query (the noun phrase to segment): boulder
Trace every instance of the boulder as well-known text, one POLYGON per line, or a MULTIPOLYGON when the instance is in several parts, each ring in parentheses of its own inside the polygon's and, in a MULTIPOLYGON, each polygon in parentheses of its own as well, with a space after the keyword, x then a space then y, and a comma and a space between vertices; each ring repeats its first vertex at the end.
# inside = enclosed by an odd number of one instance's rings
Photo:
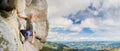
MULTIPOLYGON (((29 44, 31 43, 27 42, 23 44, 21 43, 20 38, 20 33, 21 35, 20 30, 22 28, 26 28, 24 27, 26 22, 24 22, 26 21, 18 17, 17 12, 18 11, 22 13, 22 12, 27 15, 31 12, 29 11, 33 11, 35 16, 34 20, 33 21, 35 25, 35 28, 36 36, 40 38, 44 41, 45 41, 48 34, 48 28, 47 13, 47 5, 46 0, 32 0, 30 4, 28 5, 30 6, 25 6, 25 2, 26 4, 25 0, 7 0, 11 3, 13 3, 13 5, 9 6, 9 7, 5 5, 4 6, 5 7, 6 7, 10 10, 9 11, 5 8, 4 8, 0 7, 0 51, 27 51, 25 50, 30 51, 40 51, 38 50, 42 49, 42 47, 44 43, 41 42, 37 39, 35 39, 35 43, 33 44, 29 44), (12 9, 9 9, 10 8, 12 9)), ((0 1, 0 6, 3 6, 2 4, 2 2, 3 0, 0 1)), ((22 38, 24 38, 23 35, 22 38)))

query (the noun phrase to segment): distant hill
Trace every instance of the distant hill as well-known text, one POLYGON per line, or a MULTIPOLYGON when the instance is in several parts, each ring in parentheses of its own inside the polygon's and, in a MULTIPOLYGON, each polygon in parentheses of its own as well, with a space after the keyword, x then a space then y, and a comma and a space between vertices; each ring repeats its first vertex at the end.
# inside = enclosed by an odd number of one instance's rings
POLYGON ((87 42, 49 42, 45 43, 45 44, 42 50, 40 51, 120 51, 119 47, 120 49, 120 44, 119 46, 120 42, 112 42, 108 41, 110 42, 104 41, 99 41, 101 42, 97 41, 92 42, 90 41, 91 42, 85 41, 87 42))
POLYGON ((96 51, 96 49, 89 48, 79 49, 75 49, 61 43, 60 45, 60 43, 50 42, 46 42, 42 50, 40 51, 96 51))
POLYGON ((40 51, 64 51, 66 49, 71 49, 69 47, 65 45, 52 42, 46 42, 45 45, 44 45, 42 50, 40 51))

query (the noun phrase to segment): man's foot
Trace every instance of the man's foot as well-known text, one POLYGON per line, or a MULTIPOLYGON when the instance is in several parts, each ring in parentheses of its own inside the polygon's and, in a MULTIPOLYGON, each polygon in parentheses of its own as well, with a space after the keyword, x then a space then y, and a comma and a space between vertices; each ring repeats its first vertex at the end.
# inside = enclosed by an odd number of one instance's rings
POLYGON ((27 41, 31 44, 33 43, 31 41, 27 41))
POLYGON ((33 44, 33 42, 31 41, 28 42, 31 44, 33 44))
POLYGON ((40 40, 41 43, 45 43, 47 41, 43 40, 40 40))

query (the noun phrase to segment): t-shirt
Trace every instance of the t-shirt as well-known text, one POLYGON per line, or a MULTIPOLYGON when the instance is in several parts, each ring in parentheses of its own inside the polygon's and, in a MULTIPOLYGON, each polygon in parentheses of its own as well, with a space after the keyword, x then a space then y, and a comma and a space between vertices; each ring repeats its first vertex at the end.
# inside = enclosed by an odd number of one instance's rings
POLYGON ((30 19, 26 18, 25 17, 26 23, 26 30, 29 31, 33 32, 33 23, 28 20, 30 19))

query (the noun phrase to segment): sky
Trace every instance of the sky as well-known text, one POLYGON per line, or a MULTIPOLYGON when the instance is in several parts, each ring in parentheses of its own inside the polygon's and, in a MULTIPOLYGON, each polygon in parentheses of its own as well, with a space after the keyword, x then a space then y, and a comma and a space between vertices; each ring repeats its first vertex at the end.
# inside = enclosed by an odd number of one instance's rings
POLYGON ((49 41, 120 41, 120 0, 47 0, 48 6, 48 14, 47 12, 48 16, 49 26, 50 27, 49 32, 47 39, 49 41))

